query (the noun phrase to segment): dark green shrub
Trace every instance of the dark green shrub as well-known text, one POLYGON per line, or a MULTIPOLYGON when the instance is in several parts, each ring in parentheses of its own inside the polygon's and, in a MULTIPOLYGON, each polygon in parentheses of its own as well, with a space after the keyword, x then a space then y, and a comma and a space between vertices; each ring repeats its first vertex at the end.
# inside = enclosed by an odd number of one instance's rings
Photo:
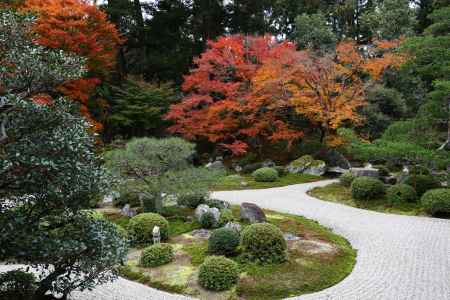
POLYGON ((210 236, 208 242, 208 252, 212 254, 219 255, 229 255, 235 253, 238 246, 240 242, 240 237, 238 232, 232 229, 224 228, 220 228, 213 231, 210 236))
POLYGON ((407 184, 411 186, 415 189, 418 196, 421 197, 426 191, 440 187, 440 185, 433 176, 429 175, 411 175, 407 177, 406 178, 403 183, 407 184))
POLYGON ((354 179, 351 185, 351 189, 352 197, 357 200, 368 200, 375 199, 380 197, 384 195, 385 189, 384 184, 379 179, 368 177, 359 177, 354 179))
POLYGON ((192 192, 184 194, 178 196, 177 201, 178 205, 185 206, 191 208, 197 208, 198 205, 205 203, 206 197, 207 197, 207 193, 201 192, 192 192))
POLYGON ((377 166, 376 169, 378 169, 379 175, 379 176, 384 177, 386 177, 390 175, 390 172, 388 168, 384 166, 377 166))
POLYGON ((279 177, 282 177, 286 175, 287 173, 287 171, 285 167, 283 166, 275 166, 274 168, 277 172, 279 177))
POLYGON ((31 273, 26 272, 19 270, 14 270, 3 273, 0 273, 0 299, 10 300, 27 300, 31 298, 36 288, 36 280, 35 276, 31 273))
POLYGON ((218 225, 213 213, 209 212, 207 212, 203 214, 200 219, 200 223, 202 227, 202 228, 207 229, 213 228, 217 226, 218 225))
POLYGON ((225 225, 229 222, 233 222, 234 220, 234 216, 231 210, 229 209, 225 209, 221 210, 220 220, 219 224, 223 226, 225 225))
POLYGON ((253 163, 245 165, 242 170, 243 173, 248 174, 253 172, 263 167, 263 163, 261 162, 257 162, 259 163, 253 163))
POLYGON ((387 189, 386 194, 386 198, 388 202, 392 204, 396 204, 408 202, 410 203, 418 201, 417 200, 417 194, 415 190, 410 185, 404 184, 398 184, 391 186, 387 189))
POLYGON ((205 202, 205 204, 209 206, 211 208, 215 207, 216 208, 220 210, 229 208, 230 206, 230 204, 222 200, 216 199, 207 199, 205 202))
POLYGON ((287 258, 287 252, 286 254, 287 244, 280 229, 273 225, 268 223, 256 223, 258 224, 253 224, 245 228, 242 233, 241 242, 242 249, 246 258, 252 261, 265 264, 266 263, 279 263, 284 262, 287 258))
POLYGON ((144 249, 141 254, 140 261, 140 265, 144 267, 155 267, 170 263, 174 258, 174 251, 172 246, 169 244, 160 243, 162 244, 155 244, 144 249))
POLYGON ((415 165, 410 168, 409 173, 412 175, 430 175, 431 173, 429 169, 423 166, 419 165, 415 165))
POLYGON ((211 256, 207 257, 199 269, 199 277, 198 275, 199 284, 206 289, 216 291, 221 291, 230 289, 234 285, 238 282, 239 278, 239 271, 237 263, 233 261, 222 256, 211 256))
POLYGON ((278 173, 276 169, 267 167, 265 167, 257 170, 252 173, 252 177, 258 182, 273 182, 277 180, 278 178, 278 173))
POLYGON ((155 226, 160 226, 161 240, 168 240, 169 228, 169 224, 167 220, 159 214, 151 213, 144 213, 136 216, 130 219, 128 226, 128 230, 133 239, 137 243, 152 243, 153 239, 153 235, 152 231, 155 226))
POLYGON ((356 177, 350 172, 345 172, 339 177, 339 181, 342 186, 346 187, 350 187, 353 181, 356 177))
POLYGON ((426 212, 434 216, 439 216, 450 217, 450 189, 439 188, 441 189, 433 189, 426 192, 421 198, 421 202, 426 212))

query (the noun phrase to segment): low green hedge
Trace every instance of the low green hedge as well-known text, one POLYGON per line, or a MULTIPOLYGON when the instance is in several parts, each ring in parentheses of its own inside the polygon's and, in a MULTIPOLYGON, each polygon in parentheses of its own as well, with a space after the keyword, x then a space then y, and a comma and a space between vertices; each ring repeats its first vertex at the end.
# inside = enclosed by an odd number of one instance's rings
POLYGON ((342 186, 346 187, 350 187, 353 181, 356 177, 350 171, 343 173, 339 178, 339 182, 342 186))
POLYGON ((242 250, 246 258, 252 261, 263 264, 278 263, 284 262, 287 258, 287 252, 286 254, 287 245, 282 233, 278 227, 268 223, 256 223, 258 224, 253 224, 245 228, 242 233, 241 242, 242 250))
POLYGON ((178 196, 177 200, 177 204, 183 206, 184 206, 195 209, 199 205, 205 203, 207 197, 207 193, 205 192, 191 192, 189 193, 183 194, 178 196))
POLYGON ((413 187, 409 185, 405 184, 397 184, 392 186, 391 186, 387 189, 386 194, 387 201, 392 204, 396 204, 403 203, 407 202, 412 203, 417 201, 417 194, 413 187))
POLYGON ((416 190, 417 194, 419 197, 423 195, 426 191, 440 187, 440 184, 433 176, 429 175, 410 175, 402 182, 411 186, 416 190))
POLYGON ((153 229, 156 225, 160 227, 161 240, 164 241, 168 239, 169 235, 169 222, 165 218, 158 214, 154 213, 142 213, 131 218, 128 224, 127 228, 130 234, 130 236, 134 241, 136 243, 153 243, 153 229))
POLYGON ((233 261, 222 256, 211 256, 206 258, 202 265, 200 266, 199 271, 198 280, 200 285, 206 289, 214 291, 221 291, 230 289, 234 285, 238 282, 239 278, 239 271, 237 263, 233 261))
POLYGON ((252 177, 258 182, 273 182, 279 179, 278 171, 276 169, 267 167, 264 167, 257 170, 252 173, 252 177))
POLYGON ((433 216, 443 216, 450 217, 450 188, 441 188, 439 189, 435 189, 427 191, 422 197, 421 201, 425 211, 433 216))
POLYGON ((174 258, 174 251, 172 246, 169 244, 160 243, 162 244, 156 244, 148 247, 143 250, 141 254, 140 260, 139 262, 141 266, 146 267, 155 267, 170 263, 174 258))
POLYGON ((0 299, 9 300, 7 299, 27 300, 31 298, 36 288, 37 288, 35 276, 31 273, 26 272, 19 270, 13 270, 4 273, 0 273, 0 299))
POLYGON ((378 179, 370 177, 366 177, 362 176, 364 177, 359 177, 354 179, 351 185, 351 189, 352 197, 356 200, 369 200, 378 198, 383 196, 385 191, 384 183, 378 179))

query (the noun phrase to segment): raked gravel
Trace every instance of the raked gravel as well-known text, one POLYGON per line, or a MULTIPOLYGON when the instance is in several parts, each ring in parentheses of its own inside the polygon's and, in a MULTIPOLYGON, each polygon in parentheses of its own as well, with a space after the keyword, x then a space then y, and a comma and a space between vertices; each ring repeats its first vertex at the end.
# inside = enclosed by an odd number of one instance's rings
MULTIPOLYGON (((307 195, 307 191, 315 187, 327 185, 333 181, 327 181, 295 185, 285 187, 259 190, 215 192, 212 197, 238 204, 244 202, 252 202, 264 208, 297 215, 316 220, 349 240, 352 245, 358 252, 356 265, 352 273, 341 282, 334 286, 320 292, 292 298, 292 299, 343 300, 450 300, 450 220, 379 213, 319 200, 307 195)), ((75 292, 71 295, 70 300, 181 300, 190 298, 165 293, 125 279, 121 278, 114 282, 96 287, 93 291, 75 292)), ((0 272, 12 267, 0 266, 0 272)))

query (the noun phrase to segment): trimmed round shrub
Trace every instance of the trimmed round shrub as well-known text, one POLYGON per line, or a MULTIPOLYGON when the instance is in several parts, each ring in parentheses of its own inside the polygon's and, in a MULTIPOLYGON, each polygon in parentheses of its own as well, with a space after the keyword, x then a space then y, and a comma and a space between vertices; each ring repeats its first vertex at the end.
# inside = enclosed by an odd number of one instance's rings
POLYGON ((208 252, 212 254, 219 255, 229 255, 234 253, 239 245, 240 241, 240 237, 238 232, 232 229, 224 228, 220 228, 213 231, 210 236, 208 242, 208 252))
POLYGON ((411 186, 415 189, 417 194, 419 197, 429 190, 441 187, 439 183, 433 176, 429 175, 411 175, 407 177, 406 178, 403 183, 407 184, 411 186))
POLYGON ((170 263, 174 258, 174 251, 172 246, 169 244, 160 243, 162 244, 155 244, 144 249, 141 254, 139 262, 141 266, 146 267, 155 267, 170 263))
POLYGON ((339 177, 339 181, 342 186, 346 187, 350 187, 353 181, 356 177, 350 172, 345 172, 339 177))
POLYGON ((167 240, 169 235, 169 224, 167 220, 159 214, 153 213, 144 213, 133 217, 130 220, 127 228, 130 234, 136 243, 151 243, 153 240, 153 229, 156 225, 160 227, 161 240, 167 240))
POLYGON ((276 169, 267 167, 264 167, 257 170, 252 173, 252 177, 258 182, 273 182, 277 180, 279 176, 278 177, 278 173, 276 169))
POLYGON ((234 220, 234 216, 231 210, 229 209, 225 209, 221 210, 220 218, 220 222, 218 223, 223 226, 229 222, 233 222, 234 220))
POLYGON ((229 208, 230 206, 230 204, 229 203, 222 200, 216 199, 209 199, 205 201, 205 204, 209 206, 211 208, 215 207, 216 208, 220 210, 229 208))
POLYGON ((205 203, 206 197, 206 193, 200 192, 193 192, 184 194, 178 196, 177 200, 177 204, 183 206, 184 206, 195 209, 198 205, 205 203))
POLYGON ((14 270, 3 273, 0 273, 0 299, 20 299, 22 300, 31 299, 34 292, 37 287, 36 284, 36 280, 35 276, 31 273, 26 272, 19 270, 14 270))
POLYGON ((202 265, 200 266, 199 271, 198 280, 200 285, 206 289, 216 291, 221 291, 230 289, 234 285, 238 282, 239 278, 239 271, 237 263, 229 259, 222 256, 211 256, 206 258, 202 265))
POLYGON ((286 175, 287 173, 287 171, 285 167, 283 166, 275 166, 274 168, 277 172, 279 177, 282 177, 286 175))
POLYGON ((242 233, 241 242, 243 252, 245 257, 251 261, 264 264, 269 263, 279 263, 284 262, 287 258, 287 252, 286 254, 287 245, 282 233, 278 227, 268 223, 256 223, 258 224, 253 224, 245 228, 242 233))
POLYGON ((217 226, 217 223, 213 213, 209 212, 205 212, 200 218, 200 223, 202 227, 202 228, 207 229, 213 228, 217 226))
POLYGON ((433 216, 439 216, 450 217, 450 189, 446 188, 441 188, 439 189, 435 189, 427 191, 421 198, 421 202, 426 212, 433 216))
POLYGON ((352 197, 357 200, 369 200, 383 196, 385 189, 384 184, 380 180, 375 178, 362 176, 363 177, 358 177, 354 179, 351 185, 351 189, 352 197))
POLYGON ((417 194, 415 190, 410 185, 404 184, 397 184, 392 186, 391 186, 387 189, 386 194, 387 201, 392 204, 396 204, 408 202, 410 203, 418 201, 417 200, 417 194))

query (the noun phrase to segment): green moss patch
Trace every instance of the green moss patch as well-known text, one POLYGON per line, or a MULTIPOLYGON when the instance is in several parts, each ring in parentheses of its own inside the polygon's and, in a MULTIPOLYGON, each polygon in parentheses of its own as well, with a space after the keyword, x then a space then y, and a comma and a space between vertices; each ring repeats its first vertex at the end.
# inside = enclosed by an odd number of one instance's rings
POLYGON ((409 203, 405 202, 399 203, 391 203, 384 198, 364 200, 353 200, 350 188, 341 185, 337 183, 333 183, 324 187, 317 187, 307 193, 312 196, 322 200, 343 204, 355 207, 379 212, 392 213, 406 215, 426 215, 420 203, 409 203))

